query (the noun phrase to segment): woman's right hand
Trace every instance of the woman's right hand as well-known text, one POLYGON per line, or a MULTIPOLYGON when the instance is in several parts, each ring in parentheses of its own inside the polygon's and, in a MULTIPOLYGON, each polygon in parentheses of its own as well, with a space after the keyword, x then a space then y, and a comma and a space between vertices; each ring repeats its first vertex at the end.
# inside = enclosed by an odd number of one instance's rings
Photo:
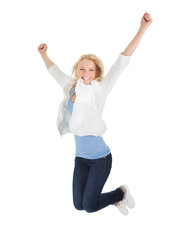
POLYGON ((141 20, 141 28, 147 29, 149 26, 153 21, 150 14, 146 12, 143 16, 141 20))
POLYGON ((40 54, 45 53, 46 53, 48 47, 47 46, 44 42, 43 44, 40 44, 38 48, 38 50, 40 54))

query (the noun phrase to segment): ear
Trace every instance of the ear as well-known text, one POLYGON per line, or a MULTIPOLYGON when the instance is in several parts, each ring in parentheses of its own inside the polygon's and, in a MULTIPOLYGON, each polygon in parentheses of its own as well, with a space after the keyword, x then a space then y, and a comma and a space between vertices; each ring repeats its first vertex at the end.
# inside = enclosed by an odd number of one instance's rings
POLYGON ((96 71, 95 78, 98 78, 99 77, 99 73, 97 69, 96 71))
POLYGON ((77 75, 78 69, 77 67, 75 70, 75 77, 77 75))
POLYGON ((96 66, 96 78, 100 77, 99 76, 99 69, 97 65, 96 66))

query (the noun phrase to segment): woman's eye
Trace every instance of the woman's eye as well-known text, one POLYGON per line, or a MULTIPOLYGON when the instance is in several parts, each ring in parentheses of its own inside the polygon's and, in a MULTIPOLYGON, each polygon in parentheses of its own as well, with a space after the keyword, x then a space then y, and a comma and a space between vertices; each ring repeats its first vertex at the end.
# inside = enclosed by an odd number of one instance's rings
MULTIPOLYGON (((92 69, 90 69, 90 71, 95 71, 92 69)), ((81 69, 79 70, 83 70, 85 69, 81 69)))

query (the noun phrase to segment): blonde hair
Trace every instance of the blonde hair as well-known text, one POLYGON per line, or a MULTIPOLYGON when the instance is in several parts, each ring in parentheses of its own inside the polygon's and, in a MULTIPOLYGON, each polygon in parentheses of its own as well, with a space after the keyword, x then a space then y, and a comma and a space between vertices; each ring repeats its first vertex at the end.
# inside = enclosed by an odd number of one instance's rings
POLYGON ((92 54, 84 54, 86 55, 82 55, 73 66, 71 70, 72 71, 71 76, 71 82, 72 80, 75 84, 73 85, 75 85, 77 80, 78 80, 76 76, 76 71, 80 62, 84 59, 92 60, 95 63, 96 67, 96 79, 94 79, 100 82, 102 81, 104 72, 104 67, 102 62, 96 55, 92 54))

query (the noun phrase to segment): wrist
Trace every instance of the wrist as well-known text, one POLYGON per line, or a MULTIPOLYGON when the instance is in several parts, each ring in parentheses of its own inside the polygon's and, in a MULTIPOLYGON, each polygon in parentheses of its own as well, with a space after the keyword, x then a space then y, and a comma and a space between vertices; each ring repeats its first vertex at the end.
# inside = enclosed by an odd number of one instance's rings
POLYGON ((44 53, 41 53, 41 56, 44 61, 47 61, 49 58, 46 52, 42 52, 44 53))
POLYGON ((40 53, 42 57, 46 57, 47 55, 47 53, 45 52, 41 52, 43 53, 40 53))
POLYGON ((142 34, 144 34, 147 28, 146 26, 140 25, 139 31, 138 32, 142 34))

